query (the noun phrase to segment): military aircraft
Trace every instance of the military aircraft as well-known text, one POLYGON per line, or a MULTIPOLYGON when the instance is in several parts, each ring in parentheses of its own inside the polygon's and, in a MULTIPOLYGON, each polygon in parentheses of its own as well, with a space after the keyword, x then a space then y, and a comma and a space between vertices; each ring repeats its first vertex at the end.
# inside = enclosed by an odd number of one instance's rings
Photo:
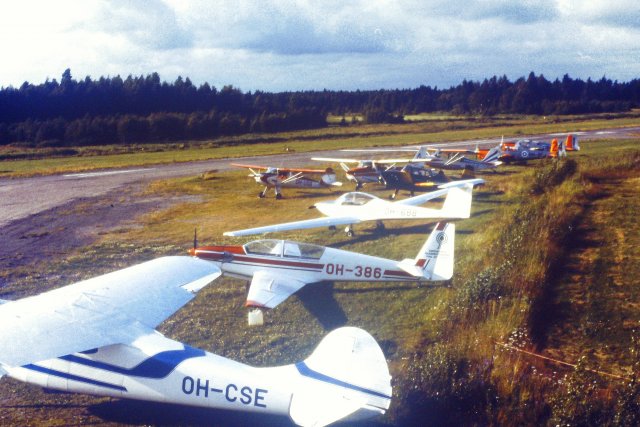
MULTIPOLYGON (((455 224, 438 223, 414 259, 406 259, 401 262, 317 245, 274 239, 259 240, 240 245, 212 246, 196 247, 190 250, 191 255, 212 262, 222 270, 224 274, 248 280, 250 285, 245 306, 255 309, 248 313, 249 325, 263 324, 262 308, 274 308, 307 284, 326 281, 365 281, 369 282, 408 281, 438 281, 451 279, 453 272, 454 242, 455 224)), ((407 207, 408 214, 411 207, 407 207)))
POLYGON ((480 158, 484 160, 488 158, 495 159, 505 163, 516 162, 526 162, 530 160, 534 160, 548 158, 554 158, 566 156, 566 143, 570 142, 573 148, 573 137, 571 134, 564 143, 559 142, 555 138, 549 143, 541 141, 536 141, 528 139, 521 139, 514 142, 502 142, 498 145, 490 149, 479 149, 477 146, 475 150, 457 149, 443 149, 442 152, 455 153, 474 153, 480 158))
POLYGON ((315 203, 312 207, 321 212, 325 217, 233 231, 225 232, 224 235, 233 237, 275 232, 324 227, 333 227, 346 225, 345 231, 350 238, 355 235, 353 225, 365 221, 377 221, 377 229, 384 229, 383 220, 432 219, 439 218, 448 219, 469 218, 472 199, 472 188, 485 182, 481 179, 470 179, 472 180, 457 181, 440 185, 440 189, 430 193, 398 201, 391 202, 363 192, 352 192, 341 195, 336 200, 315 203), (418 206, 425 202, 447 195, 441 209, 426 208, 418 206))
POLYGON ((276 200, 282 198, 281 188, 308 188, 313 189, 339 187, 343 183, 336 181, 336 175, 333 169, 329 168, 323 170, 319 169, 308 169, 280 168, 250 165, 233 163, 230 165, 238 167, 247 168, 251 171, 249 176, 255 179, 256 183, 264 186, 264 189, 257 195, 261 198, 265 198, 268 188, 274 188, 276 200), (314 177, 319 175, 319 179, 314 177))
POLYGON ((288 416, 298 425, 326 425, 344 418, 361 419, 383 414, 390 405, 392 391, 388 367, 383 353, 373 337, 363 330, 352 327, 339 328, 329 333, 306 360, 297 363, 278 367, 256 368, 177 342, 156 331, 155 327, 192 299, 199 290, 221 274, 215 263, 191 257, 180 256, 160 258, 20 300, 1 302, 0 315, 0 374, 49 389, 104 396, 288 416))

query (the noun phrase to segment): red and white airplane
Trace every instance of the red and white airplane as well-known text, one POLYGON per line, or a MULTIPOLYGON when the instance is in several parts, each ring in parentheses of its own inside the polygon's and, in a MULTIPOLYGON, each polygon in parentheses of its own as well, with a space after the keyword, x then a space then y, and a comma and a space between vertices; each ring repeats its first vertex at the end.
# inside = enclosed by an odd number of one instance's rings
POLYGON ((274 188, 276 200, 282 198, 281 188, 306 188, 313 189, 337 187, 343 184, 337 181, 335 172, 332 168, 322 169, 305 169, 283 168, 270 167, 232 163, 231 165, 237 167, 248 168, 251 172, 249 176, 255 179, 256 183, 264 186, 264 189, 257 195, 261 198, 265 198, 268 188, 274 188))
POLYGON ((252 241, 244 245, 211 246, 195 247, 189 251, 191 255, 214 263, 224 274, 251 281, 245 306, 254 308, 249 314, 249 324, 262 324, 263 318, 260 308, 274 308, 307 284, 326 281, 386 282, 409 281, 441 281, 450 279, 453 273, 455 224, 438 223, 414 259, 398 261, 305 243, 273 239, 252 241))

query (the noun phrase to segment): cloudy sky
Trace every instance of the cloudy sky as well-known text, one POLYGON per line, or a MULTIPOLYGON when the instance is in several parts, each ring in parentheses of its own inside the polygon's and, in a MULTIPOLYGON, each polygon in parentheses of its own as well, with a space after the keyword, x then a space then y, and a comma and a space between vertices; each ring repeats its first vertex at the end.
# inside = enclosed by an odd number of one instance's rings
POLYGON ((640 77, 640 5, 637 0, 351 0, 82 0, 19 0, 0 3, 0 87, 19 86, 25 81, 38 84, 48 79, 59 79, 65 68, 71 68, 73 78, 159 74, 163 80, 172 82, 179 76, 188 77, 196 84, 207 82, 219 88, 230 84, 245 91, 264 90, 268 91, 342 89, 414 88, 422 84, 441 87, 456 85, 464 79, 480 80, 495 75, 506 75, 513 80, 532 71, 552 79, 568 74, 573 77, 598 79, 604 75, 614 80, 625 81, 640 77))

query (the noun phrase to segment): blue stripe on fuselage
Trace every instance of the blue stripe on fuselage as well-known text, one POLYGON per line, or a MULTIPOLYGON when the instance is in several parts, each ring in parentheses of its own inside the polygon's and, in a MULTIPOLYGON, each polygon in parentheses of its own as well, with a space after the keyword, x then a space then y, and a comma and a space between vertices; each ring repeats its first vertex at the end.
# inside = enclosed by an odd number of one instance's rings
POLYGON ((369 394, 382 398, 391 399, 391 397, 379 392, 345 382, 313 370, 307 366, 305 362, 299 362, 295 364, 298 371, 301 375, 321 381, 369 394))
POLYGON ((28 369, 39 372, 45 374, 79 382, 112 389, 125 392, 128 390, 125 387, 118 385, 111 384, 93 379, 67 373, 59 371, 52 369, 46 368, 33 364, 30 364, 22 366, 23 368, 28 369))
POLYGON ((74 355, 61 356, 60 359, 90 367, 124 375, 154 379, 166 378, 179 364, 188 359, 204 356, 206 351, 188 346, 181 350, 173 350, 161 352, 143 361, 132 368, 125 368, 107 363, 89 359, 74 355))

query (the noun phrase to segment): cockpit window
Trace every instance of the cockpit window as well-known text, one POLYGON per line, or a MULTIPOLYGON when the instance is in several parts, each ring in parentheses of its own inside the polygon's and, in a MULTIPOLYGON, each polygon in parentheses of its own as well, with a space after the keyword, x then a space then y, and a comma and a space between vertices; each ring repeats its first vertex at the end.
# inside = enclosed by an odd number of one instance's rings
POLYGON ((246 253, 251 254, 282 256, 283 242, 282 240, 268 239, 266 240, 261 240, 250 242, 244 245, 246 253))
POLYGON ((342 205, 355 205, 357 206, 364 205, 374 199, 374 197, 368 194, 364 193, 359 193, 356 192, 352 193, 348 193, 343 196, 342 205))
POLYGON ((244 245, 245 250, 247 254, 253 254, 295 258, 320 259, 325 251, 325 247, 305 243, 301 243, 271 239, 267 239, 250 242, 244 245))
POLYGON ((286 242, 284 256, 294 256, 292 255, 287 255, 287 245, 292 245, 297 246, 299 257, 302 258, 320 259, 324 252, 325 248, 322 246, 313 245, 308 243, 302 243, 286 242))

